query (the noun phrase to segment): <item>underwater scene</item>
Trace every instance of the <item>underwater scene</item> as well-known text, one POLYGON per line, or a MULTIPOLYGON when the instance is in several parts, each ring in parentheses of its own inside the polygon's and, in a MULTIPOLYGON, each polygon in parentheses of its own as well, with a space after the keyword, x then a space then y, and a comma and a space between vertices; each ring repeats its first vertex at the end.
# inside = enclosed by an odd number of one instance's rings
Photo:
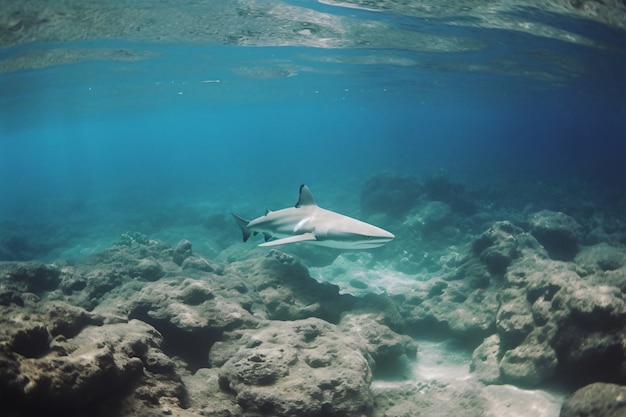
POLYGON ((10 417, 50 416, 381 417, 571 417, 626 416, 626 4, 616 0, 497 1, 369 0, 107 0, 4 1, 0 10, 0 415, 10 417))

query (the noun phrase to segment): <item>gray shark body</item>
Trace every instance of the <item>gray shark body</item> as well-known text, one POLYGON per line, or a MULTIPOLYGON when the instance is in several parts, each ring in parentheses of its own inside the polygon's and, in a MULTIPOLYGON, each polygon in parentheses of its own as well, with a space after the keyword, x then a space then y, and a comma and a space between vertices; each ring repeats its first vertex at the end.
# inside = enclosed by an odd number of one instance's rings
POLYGON ((265 237, 265 242, 258 246, 272 246, 300 242, 304 242, 328 247, 346 249, 367 249, 381 246, 395 238, 392 233, 380 228, 347 216, 319 207, 316 203, 307 185, 301 185, 299 199, 295 206, 275 211, 267 211, 265 215, 250 221, 244 219, 232 213, 243 234, 243 242, 247 241, 251 235, 262 233, 265 237))

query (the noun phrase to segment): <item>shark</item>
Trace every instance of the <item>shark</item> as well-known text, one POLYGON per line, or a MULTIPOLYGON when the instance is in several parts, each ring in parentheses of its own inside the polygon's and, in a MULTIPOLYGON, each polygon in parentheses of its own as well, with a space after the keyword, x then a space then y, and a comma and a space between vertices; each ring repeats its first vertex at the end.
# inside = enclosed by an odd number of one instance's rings
POLYGON ((235 214, 231 213, 243 234, 243 241, 246 242, 252 236, 261 233, 265 236, 265 242, 258 245, 264 247, 273 246, 303 242, 332 248, 361 250, 379 247, 389 242, 395 238, 393 234, 381 228, 353 218, 328 210, 318 206, 310 190, 306 185, 302 184, 299 190, 299 197, 295 206, 273 211, 267 210, 264 215, 253 220, 247 220, 235 214))

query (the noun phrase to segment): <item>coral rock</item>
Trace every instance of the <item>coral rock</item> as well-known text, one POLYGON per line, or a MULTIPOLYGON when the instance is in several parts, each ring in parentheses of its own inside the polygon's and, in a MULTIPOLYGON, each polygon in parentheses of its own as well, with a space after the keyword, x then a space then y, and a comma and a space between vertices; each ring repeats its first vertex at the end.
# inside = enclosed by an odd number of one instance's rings
POLYGON ((626 386, 620 385, 601 383, 593 383, 582 388, 573 393, 565 402, 561 410, 560 417, 586 417, 590 416, 599 417, 622 417, 626 415, 626 386))
POLYGON ((192 246, 191 242, 187 240, 181 240, 176 246, 173 250, 173 261, 180 266, 185 259, 193 255, 192 246))
POLYGON ((495 275, 501 275, 505 273, 507 268, 512 262, 516 258, 520 255, 520 245, 517 236, 523 233, 522 229, 518 228, 508 221, 504 221, 496 223, 479 237, 473 244, 473 250, 475 255, 479 256, 481 262, 485 264, 490 272, 495 275))
POLYGON ((493 335, 484 339, 483 343, 476 348, 472 355, 472 361, 469 369, 476 374, 479 380, 487 384, 494 384, 500 382, 500 372, 498 360, 498 357, 500 349, 500 339, 498 335, 493 335))
POLYGON ((543 343, 531 334, 526 341, 515 348, 507 351, 502 358, 500 362, 500 370, 503 381, 524 386, 535 386, 543 382, 554 375, 557 365, 557 356, 553 349, 545 343, 543 343))
POLYGON ((236 401, 245 411, 267 413, 275 416, 356 416, 369 413, 374 405, 369 389, 372 375, 368 360, 361 350, 331 324, 315 318, 289 322, 274 322, 270 328, 246 332, 244 338, 248 341, 220 368, 220 385, 223 389, 236 395, 236 401))
POLYGON ((580 225, 571 217, 563 213, 547 210, 543 210, 532 215, 529 220, 531 233, 544 247, 553 259, 567 261, 572 260, 578 251, 578 244, 582 236, 582 231, 580 225))

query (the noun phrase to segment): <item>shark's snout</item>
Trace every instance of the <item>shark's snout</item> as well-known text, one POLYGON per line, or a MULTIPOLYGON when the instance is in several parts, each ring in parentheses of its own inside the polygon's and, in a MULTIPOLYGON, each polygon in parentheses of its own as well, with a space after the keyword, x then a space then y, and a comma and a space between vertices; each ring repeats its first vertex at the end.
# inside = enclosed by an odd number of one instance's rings
POLYGON ((374 226, 370 226, 375 229, 370 233, 370 238, 382 241, 387 242, 394 239, 395 235, 392 233, 388 231, 381 228, 374 226))
POLYGON ((395 238, 395 235, 383 229, 377 228, 376 232, 369 235, 364 239, 356 243, 359 248, 373 248, 382 246, 395 238))
POLYGON ((389 241, 395 238, 395 235, 385 230, 383 230, 384 234, 380 237, 389 241))

